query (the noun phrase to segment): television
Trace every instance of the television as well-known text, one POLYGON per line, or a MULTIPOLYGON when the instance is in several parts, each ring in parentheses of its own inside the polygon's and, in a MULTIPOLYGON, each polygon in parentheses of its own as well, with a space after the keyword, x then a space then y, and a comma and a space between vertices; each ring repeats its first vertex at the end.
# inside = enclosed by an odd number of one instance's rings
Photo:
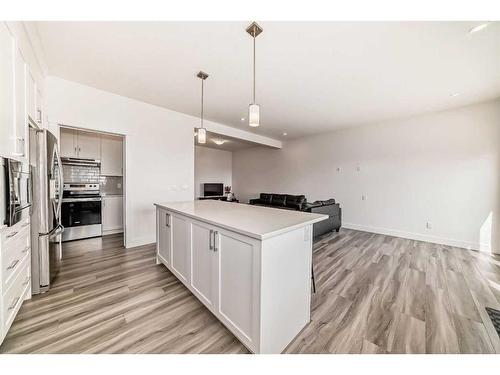
POLYGON ((224 196, 224 191, 223 193, 224 188, 223 183, 204 183, 203 186, 203 196, 205 197, 218 196, 224 196))

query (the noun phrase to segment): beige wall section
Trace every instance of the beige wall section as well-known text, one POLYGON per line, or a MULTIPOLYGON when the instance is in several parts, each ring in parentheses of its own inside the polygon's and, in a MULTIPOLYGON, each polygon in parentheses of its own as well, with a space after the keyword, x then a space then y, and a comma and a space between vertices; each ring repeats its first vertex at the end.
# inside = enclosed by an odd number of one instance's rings
POLYGON ((481 104, 374 125, 343 130, 289 141, 279 151, 260 147, 233 152, 233 185, 235 193, 240 199, 247 200, 260 192, 303 193, 311 200, 335 197, 343 207, 343 224, 358 229, 488 251, 500 252, 499 244, 500 124, 500 100, 481 104))
POLYGON ((224 186, 232 186, 232 152, 223 150, 219 150, 200 146, 195 146, 195 168, 194 166, 195 176, 194 181, 195 199, 203 194, 202 185, 204 183, 224 183, 224 186))

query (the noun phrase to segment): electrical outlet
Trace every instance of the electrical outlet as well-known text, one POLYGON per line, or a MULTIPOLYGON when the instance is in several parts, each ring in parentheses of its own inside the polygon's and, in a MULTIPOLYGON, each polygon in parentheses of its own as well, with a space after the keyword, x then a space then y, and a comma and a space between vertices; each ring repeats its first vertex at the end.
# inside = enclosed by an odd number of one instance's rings
POLYGON ((431 222, 427 221, 426 224, 426 228, 428 229, 432 229, 432 225, 431 222))

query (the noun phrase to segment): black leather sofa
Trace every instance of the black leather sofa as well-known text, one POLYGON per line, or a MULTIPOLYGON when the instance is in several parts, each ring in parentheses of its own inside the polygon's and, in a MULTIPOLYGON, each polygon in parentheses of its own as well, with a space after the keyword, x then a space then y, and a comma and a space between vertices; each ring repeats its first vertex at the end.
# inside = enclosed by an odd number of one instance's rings
POLYGON ((251 199, 248 204, 291 210, 315 213, 328 215, 329 219, 313 224, 313 236, 316 237, 331 231, 335 230, 338 232, 341 226, 341 209, 339 204, 335 202, 335 199, 331 199, 322 201, 316 201, 312 203, 308 203, 306 197, 303 195, 295 195, 266 193, 260 193, 259 199, 251 199))

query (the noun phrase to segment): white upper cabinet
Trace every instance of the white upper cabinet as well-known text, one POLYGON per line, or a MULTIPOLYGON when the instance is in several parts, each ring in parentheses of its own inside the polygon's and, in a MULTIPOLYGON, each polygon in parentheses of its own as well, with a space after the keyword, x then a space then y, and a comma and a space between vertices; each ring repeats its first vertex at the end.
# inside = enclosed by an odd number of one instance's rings
POLYGON ((19 160, 27 161, 27 134, 28 130, 26 110, 26 64, 21 51, 17 48, 15 48, 14 55, 14 79, 15 101, 15 137, 14 150, 15 148, 14 156, 17 156, 19 160))
POLYGON ((101 135, 101 175, 110 176, 123 176, 123 141, 122 137, 107 135, 101 135))
POLYGON ((99 134, 69 129, 60 129, 60 141, 61 156, 64 157, 82 158, 89 159, 100 159, 101 148, 99 134))
POLYGON ((37 119, 36 112, 36 83, 34 78, 31 72, 26 68, 26 108, 27 114, 35 123, 37 119))
POLYGON ((1 84, 0 96, 0 156, 7 157, 11 156, 14 152, 15 137, 14 130, 14 123, 15 119, 14 108, 14 99, 15 95, 14 88, 14 41, 9 31, 4 23, 0 23, 0 86, 1 84))
POLYGON ((76 131, 74 130, 60 128, 60 147, 61 157, 78 157, 78 150, 76 140, 77 142, 76 135, 76 131))
POLYGON ((44 112, 43 106, 44 104, 42 95, 38 85, 36 87, 36 99, 35 103, 36 109, 36 117, 34 120, 41 126, 46 128, 46 124, 43 118, 44 112))
POLYGON ((99 135, 95 133, 78 131, 77 136, 78 158, 96 159, 100 159, 100 139, 99 135))
POLYGON ((34 76, 30 71, 16 38, 11 33, 6 23, 0 21, 0 143, 0 156, 16 159, 27 163, 28 159, 29 148, 28 141, 28 115, 36 122, 36 106, 37 88, 34 76))

